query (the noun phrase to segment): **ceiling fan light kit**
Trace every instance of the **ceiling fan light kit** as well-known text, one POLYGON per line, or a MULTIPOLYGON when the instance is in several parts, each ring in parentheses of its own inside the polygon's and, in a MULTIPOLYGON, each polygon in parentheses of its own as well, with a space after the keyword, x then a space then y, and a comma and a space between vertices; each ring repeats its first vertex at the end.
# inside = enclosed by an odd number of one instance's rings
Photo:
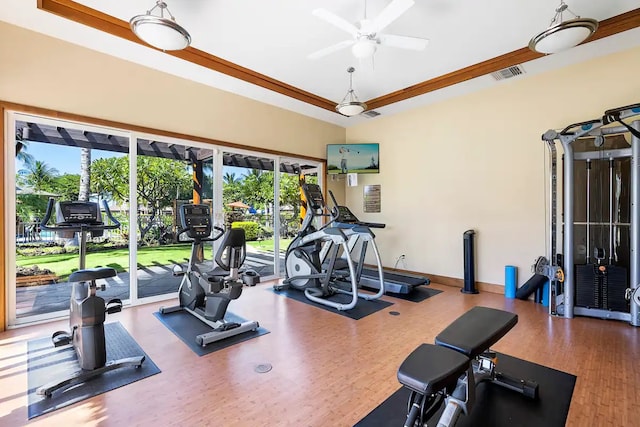
POLYGON ((590 18, 582 18, 569 10, 567 4, 562 0, 559 6, 556 8, 555 15, 548 28, 532 38, 529 43, 529 49, 536 52, 546 54, 556 53, 576 46, 583 42, 596 32, 598 25, 598 21, 590 18), (566 11, 570 13, 575 17, 568 20, 563 20, 563 13, 566 11))
POLYGON ((373 56, 377 49, 376 42, 375 40, 371 40, 366 37, 354 43, 352 47, 352 52, 355 58, 360 59, 365 59, 373 56))
POLYGON ((365 5, 365 17, 355 25, 343 18, 327 10, 321 8, 313 10, 313 15, 349 34, 351 38, 319 50, 308 55, 308 59, 317 59, 350 46, 353 56, 360 60, 372 57, 376 52, 378 46, 383 46, 417 51, 424 50, 428 43, 428 39, 388 34, 384 34, 383 30, 407 11, 415 4, 415 0, 393 0, 373 19, 366 19, 366 1, 365 5))
POLYGON ((183 49, 189 46, 191 42, 191 36, 185 29, 176 22, 175 18, 168 9, 167 4, 161 0, 157 0, 155 6, 144 14, 135 16, 129 22, 132 30, 137 37, 148 44, 164 51, 179 50, 183 49), (159 15, 150 14, 159 7, 159 15), (165 10, 170 17, 164 16, 165 10))
POLYGON ((350 82, 349 89, 347 93, 341 102, 335 107, 337 112, 343 115, 348 116, 354 116, 358 115, 362 113, 366 110, 367 106, 364 102, 360 102, 353 89, 352 82, 353 73, 356 69, 352 67, 348 67, 347 71, 350 77, 350 82))

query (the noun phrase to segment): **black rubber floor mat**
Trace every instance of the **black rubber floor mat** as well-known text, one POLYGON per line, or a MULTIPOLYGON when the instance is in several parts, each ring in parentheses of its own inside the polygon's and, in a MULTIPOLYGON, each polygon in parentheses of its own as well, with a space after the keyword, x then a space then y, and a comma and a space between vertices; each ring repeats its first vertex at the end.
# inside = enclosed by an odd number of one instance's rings
POLYGON ((141 367, 124 367, 107 372, 102 375, 84 383, 64 390, 55 391, 52 396, 48 398, 36 394, 38 388, 51 382, 64 379, 80 369, 75 352, 72 346, 54 347, 49 337, 29 341, 27 346, 28 414, 29 419, 55 410, 94 396, 137 381, 160 372, 160 370, 119 322, 105 324, 105 334, 107 353, 107 361, 117 359, 144 355, 145 359, 141 367))
MULTIPOLYGON (((561 427, 565 425, 576 380, 576 376, 499 353, 499 370, 516 377, 536 381, 539 385, 539 399, 534 401, 514 392, 492 384, 482 383, 478 386, 476 402, 469 416, 461 415, 455 427, 505 427, 509 426, 530 427, 561 427)), ((357 427, 367 427, 400 426, 404 425, 407 413, 407 403, 410 392, 403 387, 398 390, 354 426, 357 427)), ((444 406, 426 424, 435 426, 444 408, 444 406)))

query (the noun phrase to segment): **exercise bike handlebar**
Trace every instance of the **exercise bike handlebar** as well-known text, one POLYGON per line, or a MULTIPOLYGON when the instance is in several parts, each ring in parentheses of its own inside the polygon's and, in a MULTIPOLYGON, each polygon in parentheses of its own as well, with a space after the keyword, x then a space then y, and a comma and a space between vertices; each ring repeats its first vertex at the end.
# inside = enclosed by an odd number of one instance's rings
POLYGON ((83 223, 79 222, 75 223, 69 223, 62 225, 47 225, 50 219, 54 208, 55 202, 55 198, 50 198, 46 210, 45 215, 40 224, 41 228, 48 231, 96 231, 111 230, 120 228, 121 224, 112 214, 109 208, 106 200, 101 201, 106 215, 113 224, 112 225, 108 225, 103 222, 89 223, 91 222, 83 223))
MULTIPOLYGON (((222 237, 225 233, 227 231, 223 228, 218 226, 213 225, 211 230, 215 230, 219 233, 213 237, 208 237, 193 239, 192 237, 192 240, 197 240, 200 242, 211 241, 215 241, 222 237)), ((187 228, 183 228, 178 230, 177 232, 177 236, 183 234, 189 230, 188 226, 187 228)))

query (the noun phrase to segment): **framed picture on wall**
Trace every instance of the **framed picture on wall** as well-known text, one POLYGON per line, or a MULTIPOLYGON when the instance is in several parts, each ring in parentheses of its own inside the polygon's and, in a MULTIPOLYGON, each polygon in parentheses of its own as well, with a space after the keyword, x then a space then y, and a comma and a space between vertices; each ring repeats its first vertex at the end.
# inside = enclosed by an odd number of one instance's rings
POLYGON ((368 173, 379 173, 379 144, 375 143, 364 143, 360 144, 327 144, 327 174, 368 173))
POLYGON ((381 185, 364 185, 364 193, 363 202, 364 204, 363 209, 365 213, 381 213, 381 185))

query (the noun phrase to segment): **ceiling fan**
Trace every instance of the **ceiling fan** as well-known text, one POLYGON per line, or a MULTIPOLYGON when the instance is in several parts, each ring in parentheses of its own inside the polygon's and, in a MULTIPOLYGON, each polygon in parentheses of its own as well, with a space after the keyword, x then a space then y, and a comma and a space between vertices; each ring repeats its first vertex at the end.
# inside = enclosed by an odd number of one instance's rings
POLYGON ((349 33, 353 38, 322 49, 308 55, 308 59, 317 59, 350 46, 355 57, 361 59, 371 57, 376 51, 378 45, 418 51, 423 50, 428 43, 429 39, 387 34, 381 33, 386 27, 402 15, 415 4, 415 0, 392 0, 382 11, 378 16, 371 20, 366 18, 366 0, 365 4, 365 18, 354 25, 337 15, 322 8, 316 9, 312 12, 313 15, 349 33))

